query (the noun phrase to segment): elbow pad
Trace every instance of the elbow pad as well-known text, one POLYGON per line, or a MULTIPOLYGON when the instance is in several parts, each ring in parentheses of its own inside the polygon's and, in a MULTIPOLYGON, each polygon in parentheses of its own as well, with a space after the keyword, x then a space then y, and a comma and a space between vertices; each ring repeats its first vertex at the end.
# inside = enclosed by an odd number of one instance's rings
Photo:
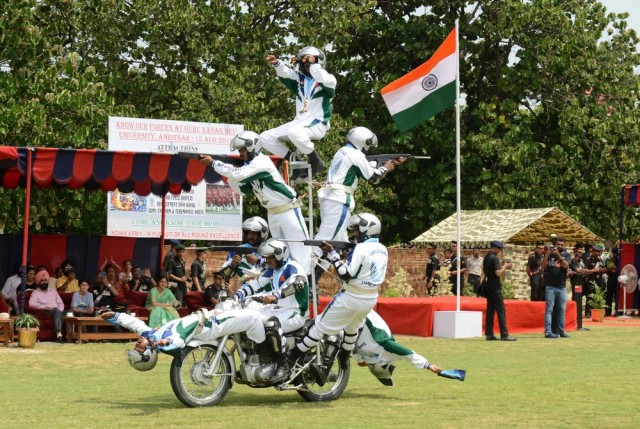
POLYGON ((293 295, 297 292, 304 289, 307 284, 307 280, 305 276, 297 275, 296 276, 289 278, 276 294, 273 295, 280 299, 287 297, 293 295))
POLYGON ((368 181, 373 184, 376 184, 380 182, 388 172, 387 168, 383 167, 380 167, 374 171, 374 173, 368 181))

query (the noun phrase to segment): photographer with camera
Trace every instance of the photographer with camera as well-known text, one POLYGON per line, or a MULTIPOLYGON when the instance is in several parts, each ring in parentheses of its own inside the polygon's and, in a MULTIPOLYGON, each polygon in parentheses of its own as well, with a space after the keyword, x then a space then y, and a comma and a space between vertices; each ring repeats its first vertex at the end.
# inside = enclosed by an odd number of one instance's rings
POLYGON ((564 238, 557 237, 554 244, 550 245, 544 256, 542 263, 542 269, 544 270, 545 292, 545 338, 569 338, 565 331, 565 320, 567 296, 566 289, 566 281, 568 272, 570 256, 564 247, 565 243, 564 238), (552 316, 554 312, 554 308, 557 308, 558 320, 557 318, 558 330, 558 335, 552 331, 552 316))
POLYGON ((80 290, 79 284, 76 276, 75 269, 71 261, 65 260, 62 265, 63 271, 63 275, 56 280, 56 289, 60 292, 75 292, 80 290))

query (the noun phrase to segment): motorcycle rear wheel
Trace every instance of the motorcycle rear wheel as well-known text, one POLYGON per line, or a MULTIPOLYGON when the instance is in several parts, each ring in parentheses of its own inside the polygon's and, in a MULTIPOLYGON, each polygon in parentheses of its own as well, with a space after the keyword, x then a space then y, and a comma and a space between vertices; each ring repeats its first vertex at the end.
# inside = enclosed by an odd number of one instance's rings
POLYGON ((203 345, 199 347, 185 347, 182 357, 175 357, 171 365, 170 374, 171 385, 175 395, 186 407, 193 407, 214 406, 224 399, 231 386, 231 366, 227 354, 222 354, 212 377, 202 375, 212 364, 217 348, 210 345, 203 345))
MULTIPOLYGON (((350 375, 350 365, 345 369, 341 369, 338 359, 335 359, 325 383, 322 387, 318 385, 314 376, 308 367, 301 375, 303 387, 297 391, 299 395, 307 401, 312 402, 316 402, 331 401, 337 399, 344 391, 348 383, 350 375)), ((312 360, 316 359, 316 349, 312 348, 303 356, 304 362, 308 362, 312 360)), ((320 346, 324 343, 321 342, 317 344, 320 346)))

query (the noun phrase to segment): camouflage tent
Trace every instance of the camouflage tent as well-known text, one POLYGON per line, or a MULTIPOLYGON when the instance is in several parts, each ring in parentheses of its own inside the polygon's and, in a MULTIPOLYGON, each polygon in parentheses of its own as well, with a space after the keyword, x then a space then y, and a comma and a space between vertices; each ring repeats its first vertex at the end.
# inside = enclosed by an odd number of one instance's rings
MULTIPOLYGON (((461 211, 461 242, 466 247, 473 245, 487 248, 492 239, 516 245, 530 245, 537 242, 549 242, 552 234, 565 238, 568 244, 579 243, 592 243, 600 240, 598 236, 557 208, 549 208, 461 211)), ((429 242, 434 242, 440 246, 447 245, 457 238, 457 216, 455 213, 414 239, 410 242, 420 247, 429 242)))

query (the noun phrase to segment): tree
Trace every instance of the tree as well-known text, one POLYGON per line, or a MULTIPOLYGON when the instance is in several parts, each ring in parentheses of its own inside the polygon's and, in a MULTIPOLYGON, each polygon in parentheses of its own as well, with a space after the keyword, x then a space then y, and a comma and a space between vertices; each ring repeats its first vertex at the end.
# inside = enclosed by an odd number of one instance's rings
MULTIPOLYGON (((455 210, 455 142, 453 109, 445 111, 405 134, 399 134, 378 93, 382 87, 426 61, 453 27, 455 18, 460 17, 461 87, 465 100, 462 115, 462 204, 464 209, 517 208, 555 205, 599 234, 614 238, 620 185, 638 180, 638 77, 632 69, 639 64, 635 33, 627 28, 624 15, 610 15, 594 0, 492 0, 482 2, 434 0, 363 1, 327 0, 321 4, 278 0, 213 2, 201 0, 111 0, 99 2, 33 0, 1 4, 0 23, 6 34, 0 40, 0 134, 7 145, 105 148, 108 115, 244 124, 247 129, 261 131, 291 118, 293 103, 263 58, 270 51, 286 60, 309 43, 327 51, 329 69, 339 77, 332 128, 318 148, 327 161, 342 143, 347 130, 356 125, 368 126, 379 136, 381 151, 431 155, 431 161, 409 161, 375 188, 362 184, 356 210, 372 210, 385 221, 385 241, 408 241, 455 210)), ((50 232, 104 232, 105 207, 103 195, 41 190, 31 222, 50 232)), ((20 231, 20 193, 0 191, 0 204, 7 215, 6 231, 20 231)), ((630 214, 629 227, 638 226, 637 215, 630 214)), ((246 211, 260 212, 253 201, 246 211)))

